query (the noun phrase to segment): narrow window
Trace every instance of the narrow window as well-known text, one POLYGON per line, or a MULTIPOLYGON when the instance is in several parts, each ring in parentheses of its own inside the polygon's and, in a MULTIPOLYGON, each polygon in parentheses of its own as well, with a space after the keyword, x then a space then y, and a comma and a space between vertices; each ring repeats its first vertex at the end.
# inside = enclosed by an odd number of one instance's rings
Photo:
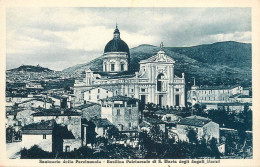
POLYGON ((124 64, 121 64, 121 71, 124 71, 124 64))
POLYGON ((120 115, 120 109, 117 109, 117 115, 120 115))
POLYGON ((100 93, 100 89, 98 89, 98 93, 100 93))
POLYGON ((43 134, 43 139, 46 139, 46 134, 43 134))
POLYGON ((129 109, 129 115, 131 115, 131 109, 129 109))
POLYGON ((115 64, 111 64, 111 71, 115 71, 115 64))
POLYGON ((99 99, 99 95, 97 95, 97 99, 99 99))

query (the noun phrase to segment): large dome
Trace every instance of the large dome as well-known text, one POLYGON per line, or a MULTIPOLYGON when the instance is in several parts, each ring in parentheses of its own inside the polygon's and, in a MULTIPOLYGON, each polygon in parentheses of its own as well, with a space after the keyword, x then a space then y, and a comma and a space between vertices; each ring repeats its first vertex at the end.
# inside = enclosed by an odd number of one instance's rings
POLYGON ((104 52, 104 53, 111 52, 127 52, 129 55, 129 48, 128 46, 123 40, 119 39, 113 39, 109 41, 105 47, 104 52))

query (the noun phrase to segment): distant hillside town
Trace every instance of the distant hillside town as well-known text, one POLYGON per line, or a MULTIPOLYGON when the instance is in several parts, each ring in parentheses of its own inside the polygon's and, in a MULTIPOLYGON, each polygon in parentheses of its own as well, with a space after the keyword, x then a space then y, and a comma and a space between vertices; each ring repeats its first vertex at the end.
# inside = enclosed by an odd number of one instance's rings
MULTIPOLYGON (((121 39, 119 27, 115 27, 112 38, 105 46, 103 55, 89 63, 76 66, 60 71, 55 71, 39 66, 23 65, 15 69, 6 71, 6 138, 8 158, 35 159, 131 159, 168 159, 213 158, 220 159, 253 158, 252 129, 252 107, 251 51, 251 45, 232 42, 218 43, 204 46, 188 48, 175 48, 165 47, 162 42, 159 47, 144 45, 132 49, 121 39), (228 46, 223 49, 232 48, 237 45, 244 50, 245 56, 238 56, 230 62, 218 60, 214 55, 202 58, 205 53, 216 54, 212 48, 219 50, 224 45, 228 46), (242 66, 237 58, 245 60, 242 66), (236 68, 241 65, 241 69, 236 68), (222 72, 220 77, 218 72, 222 72)), ((218 53, 222 57, 229 52, 218 53)))

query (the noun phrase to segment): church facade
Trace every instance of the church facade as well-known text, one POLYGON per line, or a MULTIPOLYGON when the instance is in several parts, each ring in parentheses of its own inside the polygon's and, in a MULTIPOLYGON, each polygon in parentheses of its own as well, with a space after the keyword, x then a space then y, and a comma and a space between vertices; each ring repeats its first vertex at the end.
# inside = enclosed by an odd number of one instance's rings
POLYGON ((87 70, 84 82, 75 82, 73 89, 74 89, 75 101, 75 105, 80 105, 84 103, 84 92, 94 88, 102 88, 112 92, 114 97, 119 95, 136 98, 140 100, 141 106, 148 103, 158 104, 161 106, 176 106, 185 107, 185 78, 183 72, 181 77, 177 77, 174 72, 174 67, 175 61, 171 57, 167 56, 163 50, 163 45, 162 43, 158 53, 145 60, 139 61, 140 71, 136 72, 129 71, 130 61, 130 53, 127 45, 120 37, 120 30, 116 27, 113 38, 105 47, 103 57, 103 71, 97 71, 87 70))

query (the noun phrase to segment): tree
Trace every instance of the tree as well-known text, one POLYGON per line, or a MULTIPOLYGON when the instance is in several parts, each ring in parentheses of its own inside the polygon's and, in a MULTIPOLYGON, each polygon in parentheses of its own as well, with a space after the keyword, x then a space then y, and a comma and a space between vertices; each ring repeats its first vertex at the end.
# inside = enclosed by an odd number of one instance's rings
POLYGON ((161 142, 163 139, 163 131, 161 130, 160 129, 159 125, 155 125, 151 127, 149 134, 154 142, 161 142))
POLYGON ((220 154, 217 146, 217 140, 214 138, 213 137, 210 141, 210 143, 211 155, 218 159, 220 158, 220 154))
POLYGON ((32 146, 30 149, 28 149, 25 148, 21 150, 21 159, 49 159, 54 158, 54 154, 51 153, 43 150, 37 145, 32 146))
POLYGON ((95 129, 96 125, 91 121, 89 121, 87 122, 88 126, 87 131, 86 130, 86 135, 87 143, 90 143, 92 147, 93 150, 93 146, 96 142, 96 134, 95 129))
POLYGON ((194 143, 197 144, 198 143, 197 134, 194 129, 190 128, 188 128, 187 131, 187 136, 189 140, 190 143, 194 143))
POLYGON ((114 126, 110 127, 107 131, 107 135, 109 139, 116 138, 117 140, 120 136, 118 128, 117 128, 114 126))

